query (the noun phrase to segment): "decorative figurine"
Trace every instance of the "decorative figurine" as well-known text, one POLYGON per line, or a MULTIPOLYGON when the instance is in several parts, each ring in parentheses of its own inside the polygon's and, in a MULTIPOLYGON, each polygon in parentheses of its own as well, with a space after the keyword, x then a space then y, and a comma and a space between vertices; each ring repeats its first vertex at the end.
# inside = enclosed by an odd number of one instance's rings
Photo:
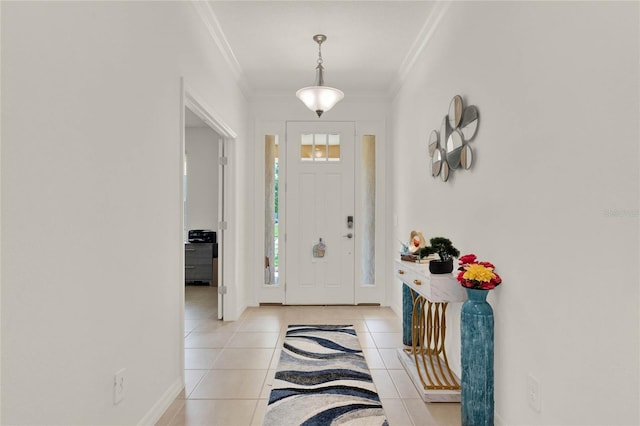
POLYGON ((426 242, 421 232, 413 230, 410 235, 409 246, 409 252, 413 254, 417 254, 421 248, 426 246, 426 242))

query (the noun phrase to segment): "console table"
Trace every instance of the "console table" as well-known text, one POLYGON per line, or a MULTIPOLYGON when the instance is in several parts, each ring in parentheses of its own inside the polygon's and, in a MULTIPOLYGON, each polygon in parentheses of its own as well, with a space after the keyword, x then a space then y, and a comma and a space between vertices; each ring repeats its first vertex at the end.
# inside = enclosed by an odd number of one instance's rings
POLYGON ((446 326, 446 309, 449 302, 464 302, 467 298, 466 292, 451 274, 434 275, 429 272, 428 264, 420 264, 396 260, 395 265, 395 276, 409 287, 413 304, 411 312, 404 312, 403 315, 411 315, 411 347, 398 349, 398 357, 414 383, 424 402, 460 402, 460 380, 450 368, 445 348, 446 326))

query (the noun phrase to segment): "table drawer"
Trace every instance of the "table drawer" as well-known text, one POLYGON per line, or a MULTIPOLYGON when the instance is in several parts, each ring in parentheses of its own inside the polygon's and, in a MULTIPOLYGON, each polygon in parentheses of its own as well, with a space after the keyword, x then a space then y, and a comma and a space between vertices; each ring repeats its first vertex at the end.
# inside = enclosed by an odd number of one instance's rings
POLYGON ((208 265, 185 265, 185 281, 212 281, 212 276, 213 268, 212 263, 208 265))
POLYGON ((211 262, 211 259, 213 259, 213 243, 195 243, 193 244, 185 244, 185 263, 202 263, 201 260, 203 260, 211 262))
POLYGON ((400 280, 408 285, 412 289, 433 302, 463 302, 467 299, 465 290, 460 286, 452 274, 431 274, 428 269, 428 264, 414 264, 409 262, 395 261, 395 276, 400 280))
POLYGON ((213 258, 199 257, 193 257, 185 256, 185 266, 190 265, 188 266, 207 265, 212 265, 213 261, 213 258))
POLYGON ((412 284, 421 285, 422 281, 420 280, 415 272, 409 269, 396 265, 395 274, 396 277, 403 282, 408 284, 412 284), (420 284, 417 283, 420 282, 420 284))

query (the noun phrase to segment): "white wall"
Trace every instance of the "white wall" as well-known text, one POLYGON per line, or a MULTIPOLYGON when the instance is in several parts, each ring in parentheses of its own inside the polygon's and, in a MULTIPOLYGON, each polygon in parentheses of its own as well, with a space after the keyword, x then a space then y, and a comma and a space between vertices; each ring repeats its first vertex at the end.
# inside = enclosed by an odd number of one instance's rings
MULTIPOLYGON (((187 2, 2 2, 2 273, 2 424, 136 424, 142 420, 152 423, 181 386, 181 299, 183 292, 181 209, 181 75, 192 90, 239 134, 235 152, 241 157, 246 147, 247 103, 192 5, 187 2), (126 367, 126 398, 117 406, 112 403, 113 373, 126 367)), ((233 199, 243 206, 242 195, 233 199)))
POLYGON ((207 229, 217 231, 218 225, 218 157, 218 141, 220 136, 209 127, 190 127, 185 129, 185 140, 187 163, 187 197, 185 222, 187 230, 194 229, 207 229))
MULTIPOLYGON (((639 3, 602 2, 453 2, 393 103, 392 120, 394 211, 399 221, 388 244, 407 238, 412 229, 423 230, 425 237, 448 236, 463 253, 472 252, 495 264, 505 283, 488 296, 495 313, 495 377, 497 422, 512 425, 569 425, 638 424, 639 378, 638 256, 639 130, 639 3), (455 171, 447 184, 431 177, 426 146, 430 130, 438 129, 452 97, 457 94, 479 108, 480 126, 472 145, 477 159, 471 171, 455 171), (526 405, 525 384, 528 373, 538 378, 541 387, 542 411, 537 414, 526 405)), ((450 311, 449 330, 459 342, 459 305, 450 311)), ((394 306, 401 304, 399 287, 394 296, 394 306)))

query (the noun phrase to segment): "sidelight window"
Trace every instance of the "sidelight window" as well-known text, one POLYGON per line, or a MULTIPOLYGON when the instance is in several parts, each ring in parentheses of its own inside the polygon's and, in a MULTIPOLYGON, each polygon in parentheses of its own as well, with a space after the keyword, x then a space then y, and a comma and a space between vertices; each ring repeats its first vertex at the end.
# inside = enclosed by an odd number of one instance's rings
POLYGON ((277 285, 279 280, 279 249, 278 245, 279 231, 278 207, 279 179, 279 168, 278 135, 265 135, 265 240, 265 253, 264 270, 265 274, 264 283, 267 285, 277 285))
POLYGON ((375 231, 376 227, 375 220, 376 190, 376 139, 374 135, 364 135, 362 139, 361 152, 362 164, 360 176, 361 189, 360 206, 362 217, 362 229, 360 233, 362 249, 361 254, 361 276, 363 285, 375 285, 375 231))

